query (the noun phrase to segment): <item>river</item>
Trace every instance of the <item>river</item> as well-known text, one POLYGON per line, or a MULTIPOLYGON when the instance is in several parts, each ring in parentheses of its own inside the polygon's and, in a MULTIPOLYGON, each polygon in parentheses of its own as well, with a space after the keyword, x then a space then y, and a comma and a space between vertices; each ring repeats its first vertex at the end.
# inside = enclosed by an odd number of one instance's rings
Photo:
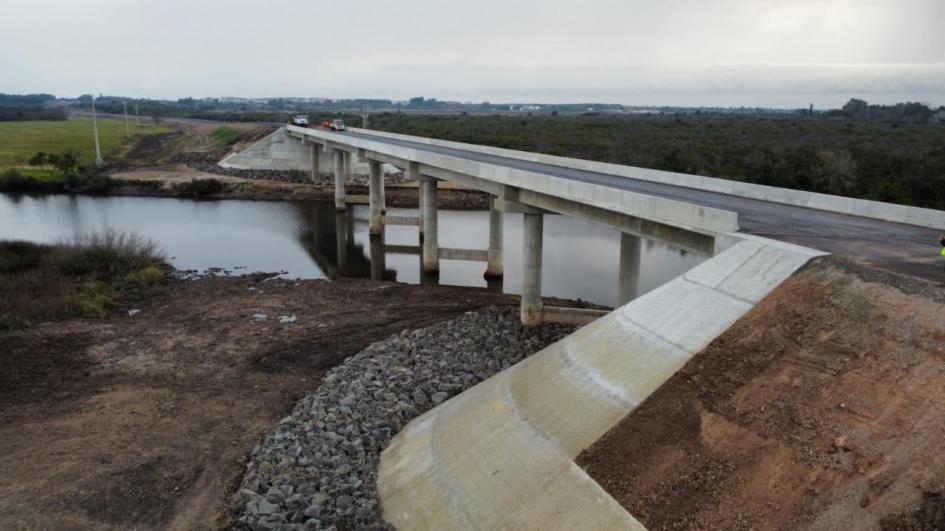
MULTIPOLYGON (((204 271, 214 267, 237 273, 260 271, 281 272, 288 278, 332 278, 339 275, 370 276, 373 256, 374 271, 389 280, 418 284, 422 278, 418 255, 385 253, 381 257, 381 246, 375 244, 373 251, 368 233, 367 206, 353 206, 348 214, 336 215, 333 203, 313 202, 224 200, 198 201, 171 198, 50 195, 38 196, 0 194, 0 240, 24 240, 49 244, 70 238, 73 234, 112 229, 137 232, 155 241, 176 269, 204 271), (343 238, 340 266, 337 237, 343 238)), ((609 227, 565 216, 548 215, 544 224, 542 295, 582 300, 611 306, 617 304, 619 232, 609 227)), ((691 268, 707 258, 655 241, 643 240, 638 292, 646 293, 691 268)), ((483 249, 488 247, 488 213, 483 211, 439 211, 439 243, 441 247, 483 249)), ((505 278, 488 286, 509 293, 519 293, 521 285, 522 215, 508 214, 504 222, 505 278)), ((443 260, 438 280, 440 284, 485 287, 483 263, 443 260)), ((418 246, 417 227, 387 226, 383 243, 387 246, 418 246)), ((391 208, 387 215, 416 215, 416 210, 391 208)))

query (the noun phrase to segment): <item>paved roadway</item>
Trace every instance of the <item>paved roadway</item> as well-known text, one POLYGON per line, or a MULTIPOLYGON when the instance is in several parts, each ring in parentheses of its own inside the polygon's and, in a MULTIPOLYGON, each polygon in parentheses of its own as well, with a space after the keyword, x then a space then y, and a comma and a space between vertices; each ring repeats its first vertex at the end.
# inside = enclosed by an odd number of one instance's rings
POLYGON ((342 134, 529 171, 723 209, 737 212, 742 232, 807 246, 848 257, 860 262, 888 270, 922 278, 945 284, 945 259, 939 258, 939 232, 931 229, 849 215, 835 213, 653 182, 463 150, 348 131, 342 134))

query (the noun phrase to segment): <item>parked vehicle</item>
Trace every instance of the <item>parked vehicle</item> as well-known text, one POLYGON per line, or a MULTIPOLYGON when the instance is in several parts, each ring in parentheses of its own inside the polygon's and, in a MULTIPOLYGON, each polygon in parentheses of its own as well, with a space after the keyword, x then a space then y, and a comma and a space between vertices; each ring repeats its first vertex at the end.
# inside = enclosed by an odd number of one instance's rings
POLYGON ((330 127, 332 130, 339 131, 344 131, 346 128, 345 123, 340 119, 336 119, 331 122, 330 127))
POLYGON ((302 114, 297 114, 292 120, 293 125, 304 127, 308 127, 308 120, 306 115, 302 114))

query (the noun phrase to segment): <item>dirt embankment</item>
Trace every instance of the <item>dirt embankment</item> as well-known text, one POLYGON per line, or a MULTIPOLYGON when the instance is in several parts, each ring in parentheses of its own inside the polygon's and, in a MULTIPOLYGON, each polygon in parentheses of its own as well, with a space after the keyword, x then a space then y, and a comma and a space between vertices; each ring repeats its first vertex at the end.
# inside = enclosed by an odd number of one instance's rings
POLYGON ((791 278, 693 360, 579 458, 579 464, 642 523, 652 529, 874 529, 945 529, 945 342, 945 292, 940 287, 827 258, 821 260, 791 278))
POLYGON ((248 452, 305 392, 316 387, 324 371, 367 345, 402 330, 424 326, 474 308, 495 304, 514 304, 516 298, 476 289, 405 285, 349 279, 334 281, 264 281, 259 276, 170 283, 141 294, 139 300, 125 301, 121 316, 100 320, 73 320, 43 324, 27 331, 0 334, 0 471, 0 529, 210 529, 226 523, 225 501, 239 483, 248 452), (128 309, 141 311, 128 317, 128 309))
MULTIPOLYGON (((272 171, 236 170, 220 168, 216 163, 233 149, 242 149, 270 133, 271 127, 244 125, 226 125, 241 134, 231 146, 217 144, 212 135, 218 124, 173 123, 174 132, 140 137, 110 156, 107 161, 106 173, 116 183, 107 190, 110 195, 155 196, 180 196, 177 186, 195 179, 215 179, 225 184, 225 190, 203 197, 211 199, 305 200, 334 201, 334 186, 331 178, 324 178, 322 182, 313 184, 299 171, 272 171)), ((445 185, 437 192, 440 208, 463 210, 479 210, 488 208, 488 196, 480 192, 462 189, 452 185, 445 185)), ((418 207, 418 194, 416 183, 402 182, 402 176, 389 176, 386 192, 386 205, 393 207, 418 207)), ((353 195, 367 195, 368 191, 362 180, 345 186, 347 193, 353 195)))

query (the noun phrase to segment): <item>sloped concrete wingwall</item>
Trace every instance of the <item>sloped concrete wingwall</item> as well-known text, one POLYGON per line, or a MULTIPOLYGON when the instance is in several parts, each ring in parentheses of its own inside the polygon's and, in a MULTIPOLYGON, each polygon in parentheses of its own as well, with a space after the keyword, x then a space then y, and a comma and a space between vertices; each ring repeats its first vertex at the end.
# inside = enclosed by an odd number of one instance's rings
POLYGON ((733 244, 721 253, 665 285, 620 308, 553 345, 446 402, 412 421, 392 442, 382 455, 378 483, 384 518, 399 529, 643 529, 641 525, 573 462, 575 457, 633 409, 696 354, 811 258, 823 252, 746 235, 728 234, 733 244))
MULTIPOLYGON (((303 144, 297 139, 289 137, 286 133, 286 129, 282 127, 239 152, 232 153, 219 162, 220 167, 238 169, 271 170, 277 171, 296 170, 308 172, 311 170, 311 144, 303 144)), ((333 170, 332 153, 322 151, 319 162, 319 173, 324 174, 330 174, 333 170)), ((359 175, 367 175, 369 170, 367 164, 352 159, 352 173, 359 175)), ((391 166, 384 171, 397 170, 391 166)))

